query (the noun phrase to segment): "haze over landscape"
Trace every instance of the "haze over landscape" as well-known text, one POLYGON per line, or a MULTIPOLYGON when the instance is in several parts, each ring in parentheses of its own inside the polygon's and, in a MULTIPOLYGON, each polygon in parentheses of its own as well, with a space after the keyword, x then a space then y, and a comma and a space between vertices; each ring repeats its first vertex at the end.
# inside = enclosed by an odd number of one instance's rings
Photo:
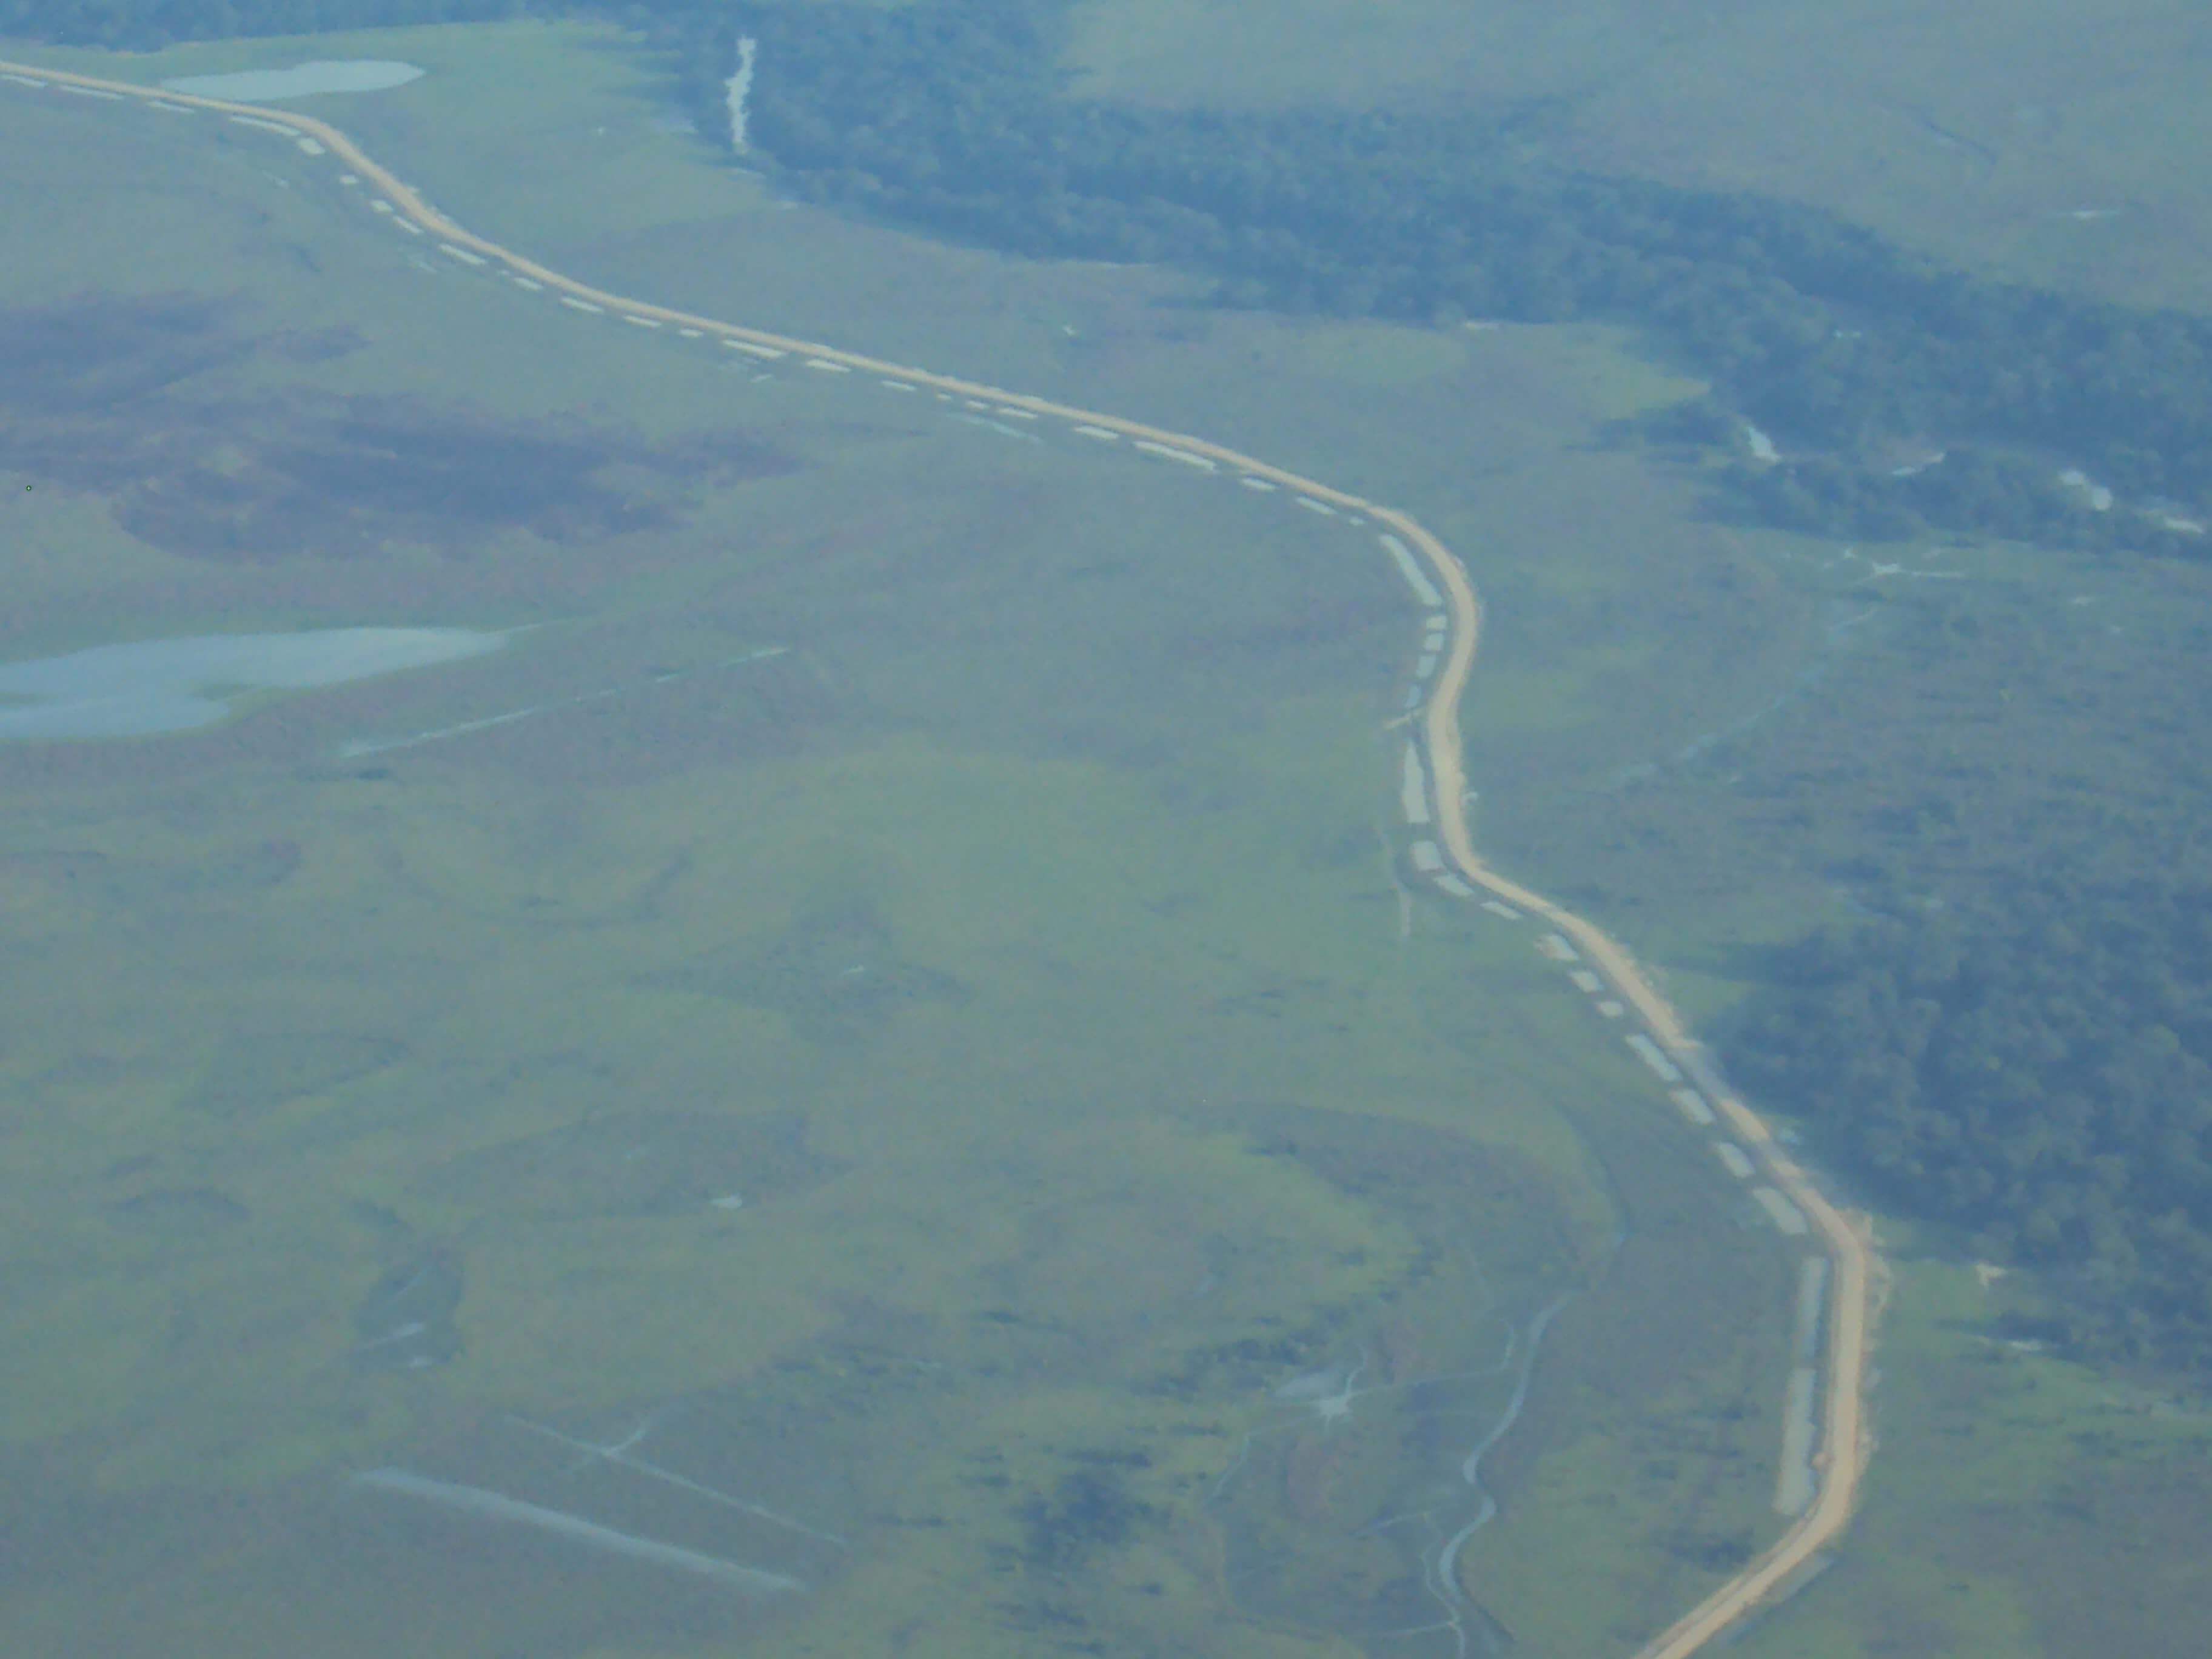
POLYGON ((0 731, 1 1651, 53 1656, 1554 1656, 2181 1659, 2212 1619, 2212 313, 2201 76, 2212 20, 2175 1, 1523 5, 1498 0, 654 0, 624 9, 454 0, 0 0, 0 731))

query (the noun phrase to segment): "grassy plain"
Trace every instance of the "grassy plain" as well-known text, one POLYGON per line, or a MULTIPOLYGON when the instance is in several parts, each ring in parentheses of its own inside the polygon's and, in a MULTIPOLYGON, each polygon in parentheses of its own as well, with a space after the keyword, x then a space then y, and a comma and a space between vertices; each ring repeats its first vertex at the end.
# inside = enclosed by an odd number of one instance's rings
MULTIPOLYGON (((1698 516, 1696 475, 1651 456, 1631 515, 1586 488, 1554 536, 1516 535, 1511 481, 1485 478, 1498 507, 1474 558, 1492 623, 1466 716, 1482 841, 1504 866, 1614 928, 1651 960, 1695 1022, 1723 1017, 1758 969, 1761 945, 1899 899, 1926 900, 2042 866, 2120 870, 2198 860, 2212 590, 2199 566, 2091 560, 2019 545, 1950 543, 1854 548, 1711 526, 1698 547, 1667 526, 1698 516)), ((1811 200, 1964 264, 2150 303, 2208 305, 2203 260, 2202 104, 2187 84, 2204 39, 2199 9, 2173 4, 1892 9, 1764 3, 1715 7, 1176 6, 1100 0, 1070 55, 1092 89, 1170 102, 1455 102, 1528 107, 1530 135, 1592 166, 1811 200)), ((2202 1418, 2166 1385, 2095 1375, 2008 1345, 2033 1321, 2038 1286, 1978 1287, 1963 1241, 1888 1225, 1902 1252, 1874 1407, 1881 1444, 1862 1516, 1834 1569, 1741 1644, 1773 1656, 2180 1654, 2202 1645, 2203 1576, 2187 1559, 2212 1498, 2202 1418)), ((1548 1449, 1490 1565, 1525 1547, 1523 1583, 1587 1540, 1576 1520, 1612 1501, 1595 1438, 1548 1449)), ((1626 1575, 1596 1571, 1577 1583, 1595 1601, 1626 1575)))
MULTIPOLYGON (((1474 1594, 1529 1653, 1586 1653, 1665 1621, 1763 1532, 1790 1264, 1581 999, 1538 964, 1524 932, 1404 892, 1389 815, 1412 613, 1364 535, 1211 479, 568 311, 447 260, 375 220, 319 163, 251 129, 9 88, 7 221, 34 228, 5 295, 7 527, 9 656, 188 629, 428 622, 532 628, 492 658, 255 707, 204 734, 3 752, 8 1351, 22 1358, 0 1419, 0 1501, 18 1551, 0 1615, 13 1646, 128 1654, 1165 1651, 1246 1655, 1455 1651, 1421 1575, 1480 1501, 1461 1467, 1534 1364, 1527 1415, 1484 1466, 1505 1510, 1462 1559, 1474 1594), (805 1579, 808 1595, 761 1612, 649 1569, 346 1484, 393 1463, 805 1579), (585 1449, 631 1435, 663 1477, 585 1449)), ((1685 576, 1741 562, 1711 531, 1649 511, 1645 461, 1587 441, 1664 385, 1601 336, 1327 329, 1196 313, 1154 274, 1024 265, 779 210, 678 150, 638 61, 604 32, 514 25, 78 61, 148 77, 361 52, 429 64, 413 87, 323 109, 461 217, 611 287, 1193 427, 1420 510, 1508 586, 1613 610, 1632 635, 1605 662, 1674 689, 1635 720, 1712 719, 1785 660, 1727 652, 1802 603, 1708 602, 1685 576), (1737 668, 1686 685, 1659 669, 1662 634, 1737 668)), ((1498 723, 1603 707, 1612 683, 1500 628, 1498 723)))
POLYGON ((2206 40, 2203 9, 2188 0, 2134 0, 2089 8, 2065 0, 1990 0, 1905 10, 1873 0, 1583 1, 1564 8, 1503 0, 1391 0, 1355 6, 1320 0, 1088 0, 1067 59, 1088 90, 1161 101, 1267 106, 1315 100, 1361 106, 1441 104, 1522 112, 1528 136, 1595 167, 1815 202, 1945 258, 2027 280, 2077 286, 2138 302, 2212 307, 2212 283, 2197 253, 2212 216, 2212 185, 2187 161, 2212 149, 2197 74, 2206 40))
POLYGON ((1891 1242, 1898 1274, 1878 1373, 1883 1442, 1865 1515, 1837 1567, 1739 1645, 1748 1655, 1829 1659, 1901 1649, 1984 1658, 2091 1650, 2179 1658, 2200 1646, 2209 1595, 2198 1546, 2212 1508, 2212 1418, 2195 1403, 2063 1361, 2015 1332, 2033 1328, 2039 1293, 2014 1279, 1984 1283, 1953 1240, 1898 1227, 1891 1242))

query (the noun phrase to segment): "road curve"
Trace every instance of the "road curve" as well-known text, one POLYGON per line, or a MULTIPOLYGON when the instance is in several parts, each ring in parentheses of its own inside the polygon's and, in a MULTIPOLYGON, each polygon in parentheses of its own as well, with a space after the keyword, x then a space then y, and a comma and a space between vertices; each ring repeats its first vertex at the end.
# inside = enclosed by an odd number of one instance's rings
POLYGON ((1634 1659, 1686 1659, 1793 1580, 1849 1525, 1869 1446, 1863 1415, 1875 1260, 1869 1236, 1826 1199, 1757 1114, 1720 1080, 1701 1048, 1625 949, 1590 923, 1489 867, 1475 850, 1464 818, 1465 781, 1457 708, 1475 659, 1482 608, 1465 570, 1447 547, 1410 516, 1206 441, 1135 422, 613 295, 568 277, 469 231, 445 217, 332 125, 295 113, 0 60, 0 76, 222 114, 241 124, 314 141, 348 165, 417 229, 547 289, 611 313, 688 328, 725 340, 1078 424, 1193 456, 1385 525, 1419 552, 1441 583, 1450 619, 1451 643, 1424 708, 1421 731, 1434 786, 1438 842, 1462 876, 1499 900, 1545 920, 1570 939, 1640 1019, 1651 1039, 1702 1084, 1712 1103, 1771 1181, 1813 1221, 1829 1255, 1833 1275, 1815 1501, 1764 1553, 1638 1652, 1634 1659))

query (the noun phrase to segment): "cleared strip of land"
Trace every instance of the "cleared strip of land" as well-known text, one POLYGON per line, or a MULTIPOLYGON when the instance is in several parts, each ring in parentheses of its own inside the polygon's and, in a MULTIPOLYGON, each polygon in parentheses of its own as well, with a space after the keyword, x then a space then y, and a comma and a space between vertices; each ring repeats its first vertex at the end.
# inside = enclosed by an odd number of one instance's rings
POLYGON ((1638 1651, 1636 1659, 1687 1659, 1765 1601, 1801 1584, 1850 1520, 1865 1460, 1863 1396, 1875 1258, 1869 1238, 1824 1196, 1753 1109, 1725 1085, 1698 1043, 1625 949, 1587 921, 1489 868, 1474 849, 1463 811, 1467 791, 1457 712, 1476 654, 1481 609, 1466 570, 1442 543, 1413 518, 1201 438, 616 295, 572 279, 466 230, 439 213, 337 129, 314 118, 0 60, 0 74, 44 80, 62 90, 208 109, 319 141, 386 195, 408 229, 474 250, 518 277, 534 279, 580 308, 678 324, 764 356, 800 353, 811 367, 860 371, 1071 423, 1084 434, 1161 445, 1293 491, 1299 504, 1321 513, 1359 514, 1394 532, 1432 571, 1451 622, 1449 657, 1425 696, 1421 728, 1433 786, 1437 843, 1421 843, 1478 888, 1552 927, 1561 960, 1588 960, 1645 1027, 1629 1040, 1664 1080, 1692 1077, 1770 1183, 1754 1193, 1782 1226, 1786 1214, 1820 1236, 1832 1273, 1816 1493, 1797 1521, 1743 1571, 1638 1651))
POLYGON ((1424 826, 1431 822, 1427 799, 1427 781, 1417 746, 1408 742, 1405 750, 1401 782, 1401 808, 1407 822, 1411 825, 1424 826))

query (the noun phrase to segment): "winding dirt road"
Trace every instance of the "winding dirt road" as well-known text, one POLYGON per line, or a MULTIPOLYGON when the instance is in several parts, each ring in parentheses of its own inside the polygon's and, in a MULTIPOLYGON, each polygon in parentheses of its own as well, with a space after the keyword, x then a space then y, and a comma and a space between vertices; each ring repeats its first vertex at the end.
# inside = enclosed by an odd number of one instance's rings
POLYGON ((307 116, 0 60, 0 74, 15 82, 218 114, 246 127, 291 137, 308 154, 328 154, 354 171, 356 185, 389 203, 388 212, 465 258, 605 313, 690 330, 770 356, 793 356, 813 366, 873 374, 883 380, 1086 428, 1090 436, 1125 438, 1364 517, 1395 532, 1426 562, 1441 585, 1450 621, 1450 647, 1423 708, 1422 737, 1434 788, 1438 841, 1462 878, 1504 902, 1543 919, 1573 942, 1670 1058, 1700 1083, 1711 1103, 1773 1183, 1813 1221, 1833 1266, 1817 1495, 1805 1512, 1742 1571, 1639 1650, 1635 1659, 1686 1659, 1793 1581, 1849 1525, 1868 1449, 1862 1412, 1875 1259, 1869 1237, 1823 1196, 1754 1111, 1723 1085, 1700 1048, 1625 949, 1591 924, 1488 867, 1473 847, 1464 816, 1465 781, 1457 709, 1476 657, 1481 606, 1463 567, 1442 543, 1411 517, 1217 444, 1134 422, 627 298, 581 283, 468 231, 439 213, 336 128, 307 116))

